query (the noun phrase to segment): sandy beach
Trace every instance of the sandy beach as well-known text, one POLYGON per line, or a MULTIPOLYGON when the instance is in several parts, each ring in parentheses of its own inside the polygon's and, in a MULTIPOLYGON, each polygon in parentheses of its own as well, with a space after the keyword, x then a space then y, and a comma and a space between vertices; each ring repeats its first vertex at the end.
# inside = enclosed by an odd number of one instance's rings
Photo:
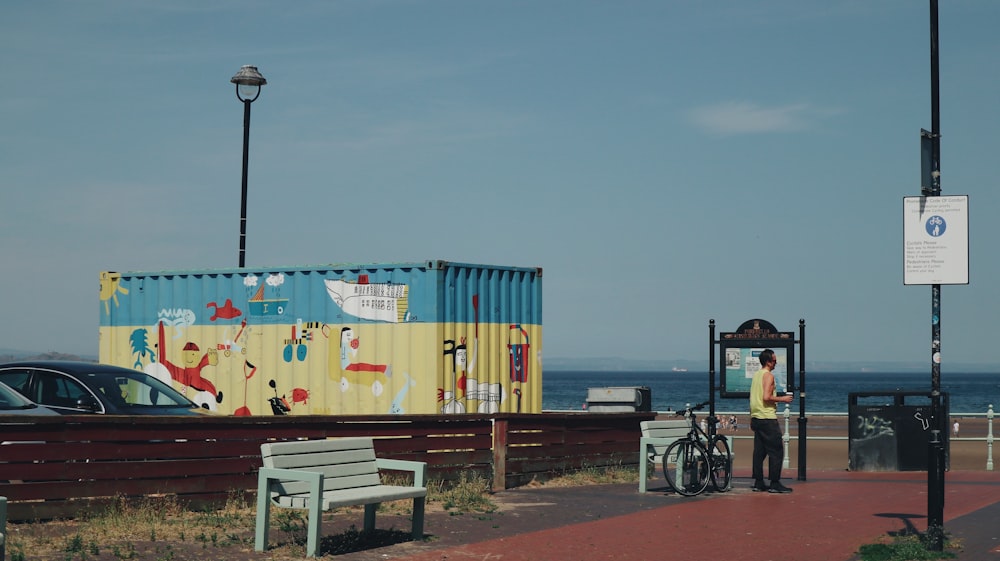
MULTIPOLYGON (((806 469, 849 469, 848 416, 809 417, 806 427, 808 439, 806 446, 806 469)), ((985 470, 987 465, 987 448, 988 420, 982 417, 959 418, 960 432, 958 438, 950 437, 950 470, 985 470)), ((739 430, 734 432, 728 428, 721 432, 733 438, 735 463, 736 468, 750 468, 753 447, 752 434, 748 425, 748 416, 741 416, 739 430)), ((789 469, 798 470, 798 417, 791 417, 788 424, 789 444, 789 469)), ((995 469, 1000 469, 1000 458, 995 457, 998 452, 994 452, 995 469)), ((956 418, 952 418, 948 423, 949 431, 956 418)), ((1000 428, 994 423, 994 436, 1000 428)), ((784 418, 778 418, 784 429, 784 418)))

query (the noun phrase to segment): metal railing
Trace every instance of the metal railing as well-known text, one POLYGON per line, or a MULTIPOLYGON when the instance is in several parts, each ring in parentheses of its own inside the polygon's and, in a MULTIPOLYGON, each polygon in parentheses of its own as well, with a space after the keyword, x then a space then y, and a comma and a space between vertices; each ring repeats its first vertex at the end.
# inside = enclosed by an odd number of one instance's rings
MULTIPOLYGON (((985 442, 986 456, 985 470, 994 471, 993 446, 994 440, 993 421, 995 414, 991 403, 985 413, 963 412, 950 412, 950 418, 986 418, 986 436, 961 437, 953 435, 949 438, 953 441, 972 442, 985 442)), ((784 420, 784 468, 789 468, 789 443, 792 437, 790 431, 792 425, 791 418, 795 415, 787 405, 780 414, 784 420)), ((807 414, 807 418, 811 420, 827 417, 845 418, 845 423, 849 422, 847 412, 819 412, 807 414)), ((837 436, 817 436, 807 435, 807 440, 849 440, 847 433, 837 436)), ((717 411, 716 416, 721 418, 731 416, 746 416, 746 411, 717 411)), ((747 435, 730 435, 734 439, 751 439, 754 437, 747 435)), ((673 412, 662 412, 659 414, 670 414, 673 412)))

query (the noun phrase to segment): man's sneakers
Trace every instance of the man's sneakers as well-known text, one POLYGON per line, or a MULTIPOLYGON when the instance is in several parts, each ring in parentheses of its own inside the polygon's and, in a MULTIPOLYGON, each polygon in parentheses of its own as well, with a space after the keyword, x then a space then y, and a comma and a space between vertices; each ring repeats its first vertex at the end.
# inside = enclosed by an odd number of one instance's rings
POLYGON ((779 482, 772 482, 769 487, 762 481, 755 481, 750 489, 754 492, 765 492, 783 494, 790 493, 794 490, 785 486, 779 482))
POLYGON ((779 481, 776 481, 771 483, 770 487, 767 489, 769 493, 782 493, 780 494, 790 493, 794 490, 785 486, 779 481))

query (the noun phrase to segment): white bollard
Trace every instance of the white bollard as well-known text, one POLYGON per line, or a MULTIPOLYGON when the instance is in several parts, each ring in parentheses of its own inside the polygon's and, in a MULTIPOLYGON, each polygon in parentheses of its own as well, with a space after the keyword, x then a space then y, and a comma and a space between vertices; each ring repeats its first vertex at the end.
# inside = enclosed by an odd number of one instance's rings
POLYGON ((992 404, 990 404, 987 413, 987 425, 988 429, 986 438, 987 444, 987 455, 986 470, 991 471, 994 469, 993 464, 993 421, 994 413, 992 404))

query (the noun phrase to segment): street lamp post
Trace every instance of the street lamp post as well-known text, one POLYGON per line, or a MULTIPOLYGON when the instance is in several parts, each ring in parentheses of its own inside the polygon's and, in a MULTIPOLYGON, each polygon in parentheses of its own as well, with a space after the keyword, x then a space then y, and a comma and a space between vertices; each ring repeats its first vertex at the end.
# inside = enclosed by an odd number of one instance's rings
MULTIPOLYGON (((928 459, 928 499, 927 534, 930 551, 942 551, 944 544, 943 514, 945 498, 945 447, 941 437, 946 428, 941 402, 940 386, 941 370, 941 284, 933 284, 931 296, 931 414, 933 425, 930 432, 928 459)), ((922 189, 922 195, 926 197, 936 197, 941 195, 940 151, 940 125, 938 0, 930 0, 930 53, 931 87, 931 131, 925 137, 929 145, 929 177, 922 189)))
POLYGON ((244 103, 244 123, 243 146, 242 174, 241 209, 239 249, 239 267, 244 268, 245 264, 247 195, 248 156, 249 140, 250 112, 251 103, 256 100, 260 93, 261 87, 267 83, 266 79, 260 74, 256 66, 244 65, 231 79, 231 83, 235 84, 237 98, 244 103))

